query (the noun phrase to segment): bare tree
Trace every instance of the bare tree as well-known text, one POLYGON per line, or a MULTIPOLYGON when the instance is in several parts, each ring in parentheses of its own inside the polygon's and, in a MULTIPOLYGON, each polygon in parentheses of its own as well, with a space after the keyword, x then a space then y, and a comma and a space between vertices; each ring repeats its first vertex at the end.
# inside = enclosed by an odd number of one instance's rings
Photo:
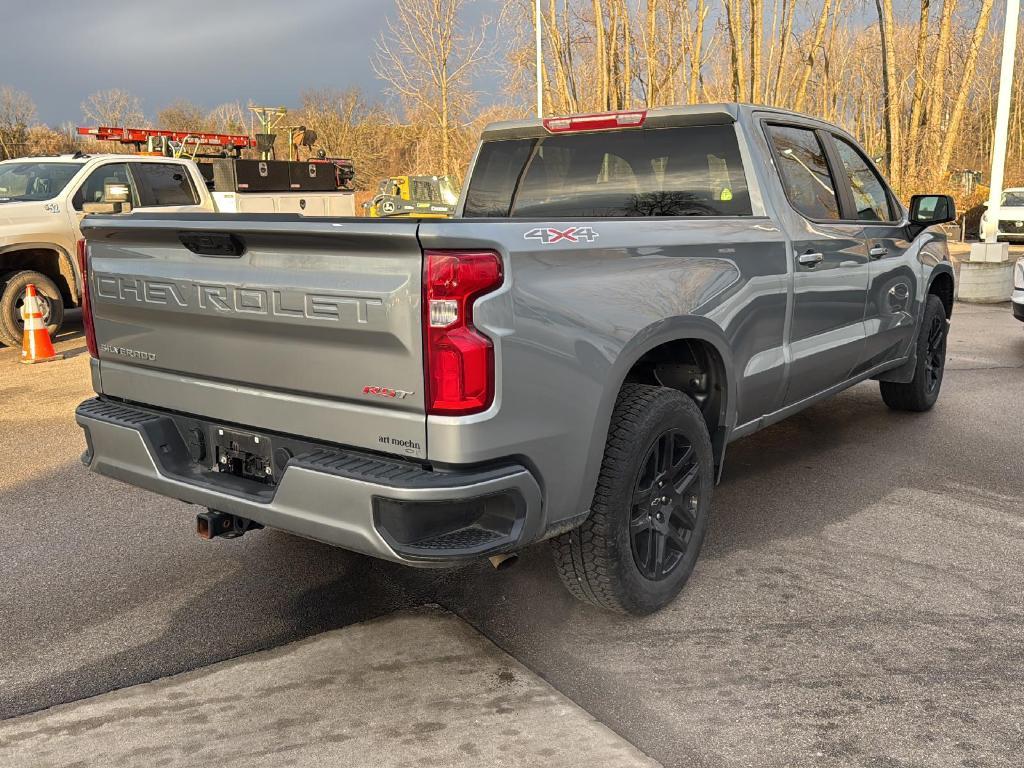
POLYGON ((36 118, 36 106, 28 94, 6 86, 0 86, 0 159, 5 159, 23 154, 28 140, 29 129, 36 118))
POLYGON ((187 132, 192 131, 198 132, 210 130, 208 119, 202 108, 184 99, 180 99, 165 107, 157 112, 156 123, 158 128, 166 130, 187 132))
POLYGON ((726 23, 729 36, 733 86, 733 98, 738 101, 748 101, 748 80, 746 74, 746 68, 744 50, 745 27, 742 0, 723 0, 726 12, 726 23))
POLYGON ((210 126, 212 131, 233 134, 243 134, 247 132, 246 116, 241 104, 237 102, 229 102, 219 105, 209 112, 205 119, 205 123, 210 126))
POLYGON ((387 83, 391 92, 402 100, 408 114, 415 114, 427 120, 439 139, 441 172, 447 175, 453 172, 452 143, 453 130, 466 119, 475 98, 472 88, 472 79, 483 57, 482 50, 486 36, 487 20, 477 28, 467 30, 459 17, 467 0, 406 0, 396 6, 396 19, 387 18, 387 30, 378 41, 378 51, 372 62, 373 71, 387 83))
POLYGON ((832 5, 832 0, 824 0, 823 6, 814 26, 808 49, 804 55, 804 61, 795 97, 793 103, 793 108, 797 111, 804 111, 808 85, 816 62, 819 58, 819 54, 828 22, 832 5))
POLYGON ((121 89, 111 89, 93 93, 82 103, 81 108, 86 121, 102 126, 119 127, 134 127, 143 125, 146 121, 142 109, 140 100, 131 93, 121 89))
POLYGON ((63 154, 74 151, 77 145, 77 137, 67 130, 56 130, 44 125, 35 125, 28 130, 26 138, 26 154, 31 156, 63 154))
POLYGON ((979 53, 986 34, 994 0, 982 0, 978 20, 969 45, 962 74, 962 84, 957 92, 947 126, 942 139, 937 163, 934 168, 933 182, 937 184, 943 180, 949 169, 955 143, 959 137, 960 126, 971 90, 969 86, 973 80, 979 53))
POLYGON ((901 189, 902 179, 901 115, 898 103, 900 96, 898 89, 894 67, 893 36, 894 26, 892 0, 875 0, 879 24, 879 33, 881 44, 881 60, 884 122, 886 130, 886 142, 887 168, 890 180, 897 190, 901 189))
POLYGON ((926 67, 929 37, 930 7, 930 0, 920 0, 920 12, 917 35, 916 55, 914 69, 914 88, 905 151, 904 168, 916 170, 918 158, 919 136, 925 121, 925 105, 930 83, 926 67))

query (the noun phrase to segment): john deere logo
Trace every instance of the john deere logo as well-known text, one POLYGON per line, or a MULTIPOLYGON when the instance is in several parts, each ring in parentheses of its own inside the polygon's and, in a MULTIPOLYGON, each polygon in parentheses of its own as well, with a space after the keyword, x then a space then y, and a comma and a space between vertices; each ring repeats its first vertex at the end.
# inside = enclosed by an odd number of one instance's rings
POLYGON ((268 166, 266 162, 260 162, 258 165, 258 170, 260 177, 265 178, 269 175, 268 166))
POLYGON ((394 213, 396 209, 395 203, 390 200, 386 200, 381 203, 381 209, 383 213, 389 214, 394 213))

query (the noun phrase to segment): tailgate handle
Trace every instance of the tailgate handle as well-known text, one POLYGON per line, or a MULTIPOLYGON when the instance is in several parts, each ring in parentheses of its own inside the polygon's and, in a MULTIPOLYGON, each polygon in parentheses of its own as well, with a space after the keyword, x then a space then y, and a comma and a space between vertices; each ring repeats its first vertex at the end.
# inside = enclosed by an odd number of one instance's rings
POLYGON ((196 232, 194 233, 179 233, 179 240, 189 250, 198 255, 223 258, 238 258, 246 251, 244 241, 236 235, 223 233, 208 233, 196 232))

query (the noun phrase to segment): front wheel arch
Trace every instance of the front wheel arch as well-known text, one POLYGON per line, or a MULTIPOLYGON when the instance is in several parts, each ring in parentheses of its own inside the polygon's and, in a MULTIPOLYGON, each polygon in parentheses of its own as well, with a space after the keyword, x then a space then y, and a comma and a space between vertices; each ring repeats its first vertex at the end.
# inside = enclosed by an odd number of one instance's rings
POLYGON ((0 269, 9 272, 28 270, 39 272, 52 280, 60 290, 65 306, 77 306, 80 301, 80 284, 74 259, 63 247, 55 243, 22 242, 0 249, 0 269))

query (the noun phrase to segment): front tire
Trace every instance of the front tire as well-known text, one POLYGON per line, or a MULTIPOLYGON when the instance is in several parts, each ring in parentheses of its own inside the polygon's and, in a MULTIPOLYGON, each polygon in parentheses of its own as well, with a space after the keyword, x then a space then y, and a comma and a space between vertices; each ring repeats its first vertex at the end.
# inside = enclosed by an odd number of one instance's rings
POLYGON ((6 282, 0 294, 0 341, 12 347, 21 347, 24 323, 21 313, 26 288, 30 283, 36 286, 44 319, 47 325, 51 338, 58 332, 63 322, 64 311, 63 298, 57 286, 48 276, 35 271, 27 270, 8 274, 6 282))
POLYGON ((940 392, 944 371, 948 331, 948 322, 942 301, 932 293, 926 299, 921 323, 918 329, 916 366, 912 380, 906 383, 879 381, 882 399, 889 408, 902 411, 921 412, 929 410, 935 403, 940 392))
POLYGON ((580 527, 552 540, 557 569, 567 589, 578 599, 617 612, 644 615, 661 609, 678 595, 692 572, 707 529, 714 476, 712 449, 705 421, 695 402, 677 390, 637 384, 625 384, 617 399, 590 515, 580 527))

